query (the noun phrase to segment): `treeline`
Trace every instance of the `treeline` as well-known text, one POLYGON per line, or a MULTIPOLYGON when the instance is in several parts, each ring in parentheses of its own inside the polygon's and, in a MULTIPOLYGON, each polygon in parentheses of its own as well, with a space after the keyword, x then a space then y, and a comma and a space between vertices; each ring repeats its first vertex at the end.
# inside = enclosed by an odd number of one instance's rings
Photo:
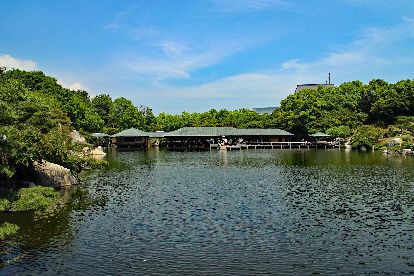
POLYGON ((11 70, 3 73, 1 78, 3 83, 10 81, 16 81, 34 96, 45 96, 50 102, 54 101, 54 106, 67 115, 70 125, 75 129, 86 132, 105 132, 110 134, 133 127, 148 131, 170 131, 187 126, 228 126, 240 128, 280 128, 301 136, 320 131, 342 136, 346 134, 350 135, 352 130, 363 125, 374 125, 382 127, 386 127, 395 123, 403 116, 414 116, 414 80, 404 80, 391 85, 382 80, 373 80, 365 85, 361 81, 346 82, 337 87, 327 88, 321 87, 316 90, 302 90, 289 96, 280 103, 280 107, 271 114, 260 114, 248 109, 242 109, 233 111, 212 109, 202 113, 193 113, 183 112, 177 115, 164 113, 155 116, 150 108, 145 106, 136 106, 129 100, 122 97, 113 100, 109 95, 103 94, 91 98, 86 91, 65 89, 55 79, 45 75, 40 71, 29 72, 17 70, 11 70))
POLYGON ((393 84, 389 84, 382 80, 373 80, 366 85, 359 81, 348 82, 332 88, 320 87, 315 90, 306 89, 289 95, 286 99, 282 100, 279 107, 271 114, 260 114, 247 109, 232 111, 223 110, 217 111, 213 109, 203 113, 190 113, 184 112, 179 115, 172 115, 160 113, 156 120, 158 130, 170 131, 185 126, 230 126, 242 128, 280 128, 293 133, 298 137, 321 131, 337 137, 350 137, 355 129, 364 125, 372 125, 382 128, 386 128, 395 124, 399 127, 406 129, 413 120, 414 110, 414 80, 404 80, 393 84))
POLYGON ((414 115, 414 80, 406 80, 400 81, 394 84, 389 84, 382 80, 371 80, 369 84, 365 85, 358 81, 344 83, 337 87, 329 88, 320 87, 316 90, 303 90, 289 96, 281 102, 280 108, 275 111, 273 115, 277 126, 301 135, 318 131, 323 131, 339 136, 348 136, 352 134, 351 130, 355 129, 363 125, 374 125, 383 128, 385 128, 400 121, 413 120, 406 117, 414 115))
POLYGON ((124 97, 113 99, 108 95, 103 94, 92 97, 85 91, 68 89, 61 86, 56 79, 38 71, 29 72, 18 70, 6 70, 0 67, 0 176, 13 176, 16 172, 28 168, 33 161, 43 159, 75 169, 79 167, 73 153, 76 149, 67 134, 74 128, 82 133, 103 132, 110 134, 133 127, 148 131, 169 131, 188 126, 208 126, 250 128, 280 128, 295 134, 298 139, 314 132, 321 131, 337 137, 352 137, 352 144, 356 147, 366 146, 370 147, 382 138, 398 135, 405 137, 407 143, 411 141, 414 131, 414 80, 404 80, 391 85, 382 80, 373 80, 367 84, 356 81, 344 83, 337 87, 329 88, 320 87, 316 90, 302 90, 288 96, 272 114, 259 114, 247 108, 233 111, 213 109, 207 112, 199 113, 183 112, 177 115, 162 113, 155 117, 150 107, 136 106, 129 100, 124 97))
MULTIPOLYGON (((39 71, 30 72, 18 70, 10 70, 2 72, 1 81, 3 87, 14 83, 22 93, 39 98, 39 102, 46 101, 46 105, 54 106, 54 112, 61 112, 62 119, 66 119, 65 123, 82 132, 102 132, 113 134, 119 131, 133 127, 148 131, 154 131, 159 130, 170 131, 187 126, 230 126, 242 128, 268 128, 273 126, 271 115, 267 114, 260 114, 247 109, 232 111, 223 110, 217 111, 213 109, 203 113, 192 113, 184 112, 179 115, 161 113, 157 116, 154 115, 151 108, 144 106, 136 106, 129 100, 123 97, 112 99, 109 95, 103 94, 92 97, 85 91, 65 89, 53 78, 39 71)), ((23 99, 16 98, 12 102, 19 102, 23 99)), ((32 110, 33 116, 37 116, 36 111, 32 110)))

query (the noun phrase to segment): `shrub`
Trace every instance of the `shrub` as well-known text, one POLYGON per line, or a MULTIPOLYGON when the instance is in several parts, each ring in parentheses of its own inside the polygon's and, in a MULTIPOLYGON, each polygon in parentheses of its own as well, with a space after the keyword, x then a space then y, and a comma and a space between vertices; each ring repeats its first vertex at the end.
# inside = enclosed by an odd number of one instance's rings
POLYGON ((8 236, 16 234, 19 229, 19 228, 17 225, 5 222, 0 227, 0 240, 2 240, 6 238, 8 236))
POLYGON ((10 204, 9 200, 2 198, 0 198, 0 212, 8 210, 10 208, 10 204))
POLYGON ((107 167, 108 167, 108 161, 102 160, 92 158, 88 158, 86 159, 87 163, 87 166, 92 169, 101 169, 107 167))
POLYGON ((392 125, 391 125, 385 130, 384 135, 386 137, 394 137, 402 134, 402 132, 401 128, 396 127, 392 125))
POLYGON ((59 198, 59 193, 54 190, 53 188, 49 187, 36 186, 31 188, 23 188, 18 191, 17 196, 17 200, 11 203, 11 211, 20 211, 39 210, 43 210, 52 205, 56 203, 59 198))
POLYGON ((351 139, 351 143, 352 147, 356 149, 360 149, 363 147, 370 149, 374 146, 382 135, 383 130, 379 128, 372 126, 368 125, 364 125, 356 129, 355 133, 354 134, 351 139))
POLYGON ((404 141, 401 145, 401 148, 404 149, 413 149, 414 147, 412 142, 408 141, 404 141))

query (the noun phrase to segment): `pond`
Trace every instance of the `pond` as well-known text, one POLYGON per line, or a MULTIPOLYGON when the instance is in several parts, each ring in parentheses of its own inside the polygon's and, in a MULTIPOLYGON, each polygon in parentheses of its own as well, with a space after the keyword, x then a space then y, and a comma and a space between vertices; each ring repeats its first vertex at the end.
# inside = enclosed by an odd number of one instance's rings
POLYGON ((48 214, 29 213, 21 214, 2 214, 0 219, 18 224, 21 228, 17 236, 7 241, 7 251, 1 255, 0 274, 10 275, 31 274, 93 275, 116 274, 168 275, 221 274, 248 275, 265 274, 285 274, 414 273, 413 240, 414 230, 414 157, 388 156, 381 153, 359 153, 342 150, 279 150, 258 150, 195 152, 143 151, 111 152, 108 156, 112 165, 110 169, 95 172, 86 176, 79 187, 66 192, 66 203, 55 211, 48 214))

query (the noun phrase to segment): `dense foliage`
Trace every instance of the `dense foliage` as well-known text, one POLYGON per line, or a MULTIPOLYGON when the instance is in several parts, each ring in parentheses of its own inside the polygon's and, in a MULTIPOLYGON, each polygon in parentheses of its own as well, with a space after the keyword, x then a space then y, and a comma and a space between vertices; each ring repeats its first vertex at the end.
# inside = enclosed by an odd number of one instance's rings
POLYGON ((156 119, 156 130, 171 131, 183 127, 188 127, 192 126, 197 127, 225 127, 248 128, 269 128, 274 126, 274 123, 270 114, 260 114, 254 111, 247 109, 243 109, 231 111, 223 110, 218 111, 212 108, 210 111, 202 113, 193 113, 183 112, 179 115, 172 115, 164 113, 160 113, 156 119))
POLYGON ((69 133, 75 128, 83 133, 100 132, 107 132, 111 134, 126 128, 134 127, 146 130, 153 130, 155 123, 155 117, 150 109, 145 107, 136 108, 129 100, 122 98, 113 100, 107 95, 98 95, 91 100, 87 92, 79 90, 70 90, 62 87, 57 80, 38 71, 29 72, 18 70, 10 70, 6 71, 2 69, 0 73, 0 178, 26 178, 33 161, 44 159, 54 163, 60 164, 75 171, 79 170, 83 161, 73 154, 76 150, 77 145, 73 143, 69 137, 69 133))
POLYGON ((30 167, 33 161, 44 159, 76 170, 80 167, 78 158, 72 154, 77 149, 68 136, 69 132, 75 129, 85 134, 95 132, 104 132, 110 134, 133 127, 148 131, 169 131, 188 126, 207 126, 247 128, 280 128, 295 134, 298 140, 310 133, 321 131, 336 137, 348 138, 352 136, 352 142, 355 147, 371 147, 375 139, 400 135, 413 136, 414 128, 414 80, 403 80, 391 85, 382 80, 374 80, 365 85, 359 81, 348 82, 336 87, 320 87, 315 90, 306 89, 289 95, 272 114, 260 114, 248 109, 242 109, 233 111, 212 109, 202 113, 193 113, 183 112, 177 115, 164 113, 155 116, 149 107, 135 105, 129 100, 122 97, 113 100, 109 95, 103 94, 91 98, 86 91, 66 89, 59 84, 57 80, 39 71, 28 72, 19 70, 2 70, 0 72, 0 178, 24 175, 25 170, 30 167))

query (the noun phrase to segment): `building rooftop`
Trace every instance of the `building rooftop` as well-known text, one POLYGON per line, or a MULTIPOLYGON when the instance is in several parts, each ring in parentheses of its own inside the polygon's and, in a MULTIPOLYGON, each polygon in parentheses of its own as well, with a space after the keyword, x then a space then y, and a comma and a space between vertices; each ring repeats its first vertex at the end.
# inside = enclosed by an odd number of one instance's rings
POLYGON ((321 87, 320 86, 329 88, 330 87, 334 87, 334 84, 330 84, 324 83, 326 84, 301 84, 297 85, 295 92, 298 92, 304 89, 311 89, 315 90, 319 88, 317 87, 321 87))
POLYGON ((150 133, 134 128, 129 128, 131 129, 124 130, 120 132, 113 135, 112 137, 149 137, 150 135, 150 133))
POLYGON ((271 114, 275 109, 276 111, 277 107, 261 107, 259 108, 253 108, 253 112, 254 111, 260 114, 271 114))

